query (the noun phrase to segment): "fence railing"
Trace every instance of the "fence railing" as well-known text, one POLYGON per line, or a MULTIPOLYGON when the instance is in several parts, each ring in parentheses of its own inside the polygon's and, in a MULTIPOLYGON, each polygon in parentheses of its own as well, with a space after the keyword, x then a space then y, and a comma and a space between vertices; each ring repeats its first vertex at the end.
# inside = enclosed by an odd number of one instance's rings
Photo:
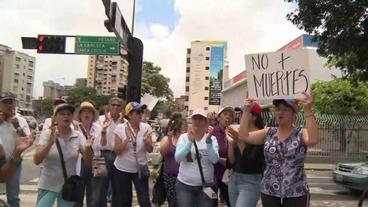
MULTIPOLYGON (((332 162, 355 161, 368 161, 368 116, 351 116, 343 115, 321 114, 316 114, 316 118, 319 128, 320 142, 315 146, 308 149, 308 161, 315 162, 332 162)), ((276 122, 274 117, 274 113, 270 112, 263 112, 264 119, 268 126, 276 126, 276 122)), ((305 121, 302 113, 298 113, 295 124, 298 126, 305 126, 305 121)))

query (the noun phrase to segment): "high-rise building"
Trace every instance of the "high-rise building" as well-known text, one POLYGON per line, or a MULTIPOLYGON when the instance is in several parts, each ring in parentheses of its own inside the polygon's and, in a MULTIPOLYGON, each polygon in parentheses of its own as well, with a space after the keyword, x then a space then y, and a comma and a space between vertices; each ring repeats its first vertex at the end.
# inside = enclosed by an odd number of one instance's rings
MULTIPOLYGON (((196 108, 201 108, 208 111, 218 111, 221 101, 221 93, 223 85, 223 79, 224 69, 225 67, 228 71, 226 57, 227 58, 227 41, 191 41, 191 48, 187 48, 186 63, 186 77, 185 88, 186 96, 185 109, 191 114, 196 108)), ((225 70, 225 75, 229 74, 225 70)))
POLYGON ((9 47, 5 45, 0 44, 0 92, 9 91, 15 94, 19 102, 18 106, 22 109, 32 109, 32 101, 34 81, 35 67, 35 57, 30 56, 27 54, 13 50, 9 47))
POLYGON ((64 86, 63 86, 58 83, 56 83, 51 80, 47 81, 44 81, 43 84, 43 97, 45 98, 49 98, 53 99, 58 98, 64 96, 65 93, 64 86))
POLYGON ((90 55, 88 65, 88 72, 87 87, 91 87, 96 89, 98 95, 116 96, 118 92, 118 88, 127 85, 127 80, 128 62, 123 58, 119 56, 90 55))
POLYGON ((85 78, 77 78, 75 83, 75 87, 79 88, 83 88, 87 87, 87 79, 85 78))

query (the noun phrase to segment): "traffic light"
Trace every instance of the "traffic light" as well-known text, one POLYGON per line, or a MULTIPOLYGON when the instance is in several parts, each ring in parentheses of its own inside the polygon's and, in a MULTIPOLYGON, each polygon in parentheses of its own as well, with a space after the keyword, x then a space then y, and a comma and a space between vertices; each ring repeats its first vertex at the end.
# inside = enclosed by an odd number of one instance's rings
POLYGON ((51 53, 64 54, 65 52, 65 48, 66 38, 65 36, 51 35, 38 35, 37 42, 37 53, 51 53))

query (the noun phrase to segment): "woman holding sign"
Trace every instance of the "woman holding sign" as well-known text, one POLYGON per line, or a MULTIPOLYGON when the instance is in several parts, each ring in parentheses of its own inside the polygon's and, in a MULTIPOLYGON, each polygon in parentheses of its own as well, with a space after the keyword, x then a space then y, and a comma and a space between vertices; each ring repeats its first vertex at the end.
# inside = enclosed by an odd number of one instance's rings
POLYGON ((299 100, 304 106, 304 117, 306 121, 306 128, 294 127, 294 121, 296 120, 297 108, 297 104, 296 100, 288 99, 279 99, 272 101, 276 108, 275 112, 276 120, 278 127, 269 127, 259 130, 250 132, 248 123, 252 116, 249 105, 246 105, 241 121, 239 133, 240 138, 247 143, 254 144, 265 144, 264 151, 266 166, 261 185, 261 197, 263 206, 272 207, 280 207, 293 206, 297 207, 304 206, 309 206, 309 190, 304 169, 304 161, 308 147, 316 145, 319 141, 319 134, 318 127, 312 109, 312 104, 313 100, 310 94, 304 93, 305 98, 299 100))

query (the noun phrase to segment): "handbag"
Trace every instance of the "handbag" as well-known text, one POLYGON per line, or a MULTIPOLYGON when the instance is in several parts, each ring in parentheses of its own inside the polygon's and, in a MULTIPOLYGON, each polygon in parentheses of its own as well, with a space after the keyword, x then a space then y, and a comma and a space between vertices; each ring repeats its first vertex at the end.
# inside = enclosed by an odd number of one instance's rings
POLYGON ((76 175, 73 175, 68 178, 67 177, 67 172, 65 167, 65 163, 60 145, 60 144, 57 138, 56 140, 56 144, 57 148, 60 158, 63 174, 65 182, 64 183, 62 187, 62 193, 61 191, 62 198, 63 200, 75 202, 78 201, 79 197, 81 182, 80 176, 76 175))
POLYGON ((196 153, 196 157, 199 168, 200 173, 202 182, 203 190, 203 191, 209 198, 213 200, 217 203, 218 196, 217 195, 216 191, 217 191, 216 187, 216 183, 206 183, 204 177, 203 171, 200 159, 198 148, 196 142, 197 141, 193 141, 196 153))
POLYGON ((156 205, 162 205, 165 203, 166 199, 166 188, 165 188, 163 172, 164 166, 164 160, 162 159, 159 166, 157 174, 159 174, 158 175, 154 181, 154 185, 152 191, 152 202, 156 205))

